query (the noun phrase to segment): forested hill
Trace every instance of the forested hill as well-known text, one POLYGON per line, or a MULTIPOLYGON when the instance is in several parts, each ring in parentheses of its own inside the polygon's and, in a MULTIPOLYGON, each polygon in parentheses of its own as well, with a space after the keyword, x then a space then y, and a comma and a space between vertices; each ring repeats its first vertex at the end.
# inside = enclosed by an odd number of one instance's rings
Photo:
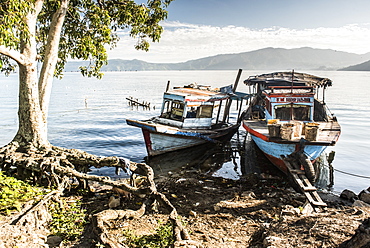
MULTIPOLYGON (((317 49, 306 47, 294 49, 272 48, 266 48, 248 52, 233 54, 224 54, 192 60, 181 63, 150 63, 139 60, 125 60, 115 59, 109 60, 109 65, 102 67, 103 71, 126 71, 159 70, 232 70, 241 68, 247 70, 289 70, 293 69, 298 70, 336 70, 356 64, 359 64, 370 60, 370 53, 360 55, 358 54, 337 51, 329 49, 317 49)), ((67 64, 66 71, 77 71, 79 66, 83 64, 80 62, 71 62, 67 64)))
POLYGON ((370 71, 370 61, 366 61, 366 62, 359 64, 347 67, 340 69, 342 71, 370 71))

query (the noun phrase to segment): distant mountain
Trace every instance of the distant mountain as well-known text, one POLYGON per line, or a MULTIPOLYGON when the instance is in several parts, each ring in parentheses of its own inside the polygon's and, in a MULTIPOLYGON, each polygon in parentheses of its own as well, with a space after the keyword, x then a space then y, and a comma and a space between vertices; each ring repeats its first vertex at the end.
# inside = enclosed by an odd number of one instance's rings
POLYGON ((368 61, 367 61, 363 63, 347 67, 340 69, 338 70, 343 71, 370 71, 370 60, 368 61))
MULTIPOLYGON (((350 53, 337 51, 329 49, 317 49, 305 47, 294 49, 272 48, 266 48, 249 52, 234 54, 224 54, 202 58, 181 63, 150 63, 139 60, 121 60, 119 59, 109 60, 107 65, 101 69, 104 71, 161 70, 226 70, 242 68, 248 70, 288 70, 292 69, 299 70, 336 70, 350 65, 357 64, 370 60, 370 53, 361 55, 350 53)), ((67 63, 66 71, 76 71, 78 68, 77 64, 71 64, 67 63)))
POLYGON ((274 48, 266 48, 254 51, 236 54, 230 54, 218 55, 210 57, 189 61, 182 64, 183 69, 218 69, 233 69, 237 68, 250 69, 271 69, 275 70, 284 69, 297 69, 314 70, 318 69, 323 70, 335 70, 350 65, 355 61, 363 62, 370 59, 370 54, 361 55, 327 49, 315 49, 307 47, 303 48, 292 49, 274 48))

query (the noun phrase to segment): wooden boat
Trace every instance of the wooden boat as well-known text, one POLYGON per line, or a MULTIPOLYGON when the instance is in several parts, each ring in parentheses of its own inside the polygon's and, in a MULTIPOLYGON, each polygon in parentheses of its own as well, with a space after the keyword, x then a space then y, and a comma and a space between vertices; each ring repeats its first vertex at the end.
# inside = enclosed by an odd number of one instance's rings
POLYGON ((252 139, 258 147, 266 156, 270 161, 286 174, 290 173, 286 161, 289 157, 295 160, 297 165, 295 169, 303 169, 310 181, 314 181, 316 171, 312 164, 324 151, 329 146, 334 146, 340 135, 341 129, 335 116, 330 113, 325 103, 325 90, 332 85, 332 81, 327 78, 322 78, 307 74, 301 73, 294 72, 279 72, 250 77, 243 82, 249 87, 251 96, 247 109, 243 114, 243 119, 242 124, 246 131, 250 134, 252 139), (319 93, 323 95, 321 100, 318 99, 319 93))
POLYGON ((240 77, 241 71, 240 70, 235 84, 220 88, 212 89, 208 86, 202 86, 195 84, 191 84, 184 87, 176 87, 171 90, 164 91, 163 101, 160 115, 151 119, 142 121, 126 119, 127 124, 138 127, 142 129, 148 155, 153 156, 169 152, 191 147, 209 142, 215 143, 230 140, 239 127, 241 122, 229 123, 229 113, 232 100, 239 99, 241 105, 244 94, 235 92, 240 77))

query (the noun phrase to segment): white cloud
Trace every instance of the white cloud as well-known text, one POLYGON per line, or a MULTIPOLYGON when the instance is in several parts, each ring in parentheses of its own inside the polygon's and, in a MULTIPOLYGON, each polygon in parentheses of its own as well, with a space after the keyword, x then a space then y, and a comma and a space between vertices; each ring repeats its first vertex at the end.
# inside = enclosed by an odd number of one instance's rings
POLYGON ((133 47, 136 41, 128 36, 126 32, 121 32, 121 39, 117 48, 110 52, 110 58, 133 59, 138 59, 150 62, 181 62, 219 54, 236 53, 251 51, 267 47, 289 48, 308 47, 337 50, 356 53, 360 54, 370 52, 370 24, 356 24, 348 25, 338 28, 327 28, 305 29, 301 30, 278 27, 274 27, 263 29, 252 29, 245 27, 230 26, 224 27, 220 27, 190 24, 175 22, 163 22, 162 24, 165 30, 159 43, 152 43, 149 52, 140 51, 136 51, 133 47))

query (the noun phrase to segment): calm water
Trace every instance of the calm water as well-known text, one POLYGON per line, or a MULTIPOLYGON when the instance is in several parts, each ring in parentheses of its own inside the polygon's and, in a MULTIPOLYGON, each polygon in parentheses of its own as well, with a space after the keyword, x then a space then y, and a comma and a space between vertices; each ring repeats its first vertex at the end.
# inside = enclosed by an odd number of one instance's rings
MULTIPOLYGON (((102 156, 121 156, 136 162, 143 161, 146 153, 141 130, 127 125, 124 119, 146 119, 159 114, 162 95, 166 87, 167 81, 171 80, 171 86, 180 86, 194 82, 215 86, 222 86, 233 83, 238 72, 234 71, 161 71, 139 72, 107 72, 102 80, 84 78, 78 73, 66 73, 62 80, 54 80, 49 117, 49 139, 53 145, 84 150, 102 156), (146 110, 133 108, 128 105, 126 98, 130 96, 150 103, 155 109, 146 110)), ((337 117, 342 127, 342 134, 337 145, 331 149, 336 151, 336 156, 333 164, 336 169, 355 174, 370 176, 370 143, 368 139, 370 128, 370 79, 370 72, 339 72, 316 71, 308 73, 333 79, 333 86, 327 91, 326 102, 330 109, 337 117)), ((18 79, 16 74, 9 77, 0 76, 0 87, 2 93, 0 97, 0 145, 5 145, 14 137, 17 127, 18 79)), ((223 169, 215 171, 215 175, 226 174, 229 178, 238 177, 241 169, 237 167, 241 160, 237 157, 226 158, 214 148, 207 150, 216 154, 208 156, 207 152, 192 152, 199 159, 211 164, 216 164, 223 169)), ((370 180, 335 172, 335 181, 334 190, 338 192, 346 188, 357 192, 370 186, 370 180)), ((184 160, 187 156, 178 155, 165 162, 164 158, 151 162, 156 166, 163 164, 173 164, 174 160, 184 160)), ((251 75, 263 73, 267 71, 243 71, 241 81, 251 75)), ((96 173, 112 174, 112 170, 103 170, 96 173)), ((239 91, 247 90, 241 82, 238 88, 239 91)), ((236 147, 236 136, 231 146, 236 147)), ((245 134, 241 128, 240 133, 241 138, 245 134)), ((189 160, 184 164, 190 164, 195 161, 189 160)))

